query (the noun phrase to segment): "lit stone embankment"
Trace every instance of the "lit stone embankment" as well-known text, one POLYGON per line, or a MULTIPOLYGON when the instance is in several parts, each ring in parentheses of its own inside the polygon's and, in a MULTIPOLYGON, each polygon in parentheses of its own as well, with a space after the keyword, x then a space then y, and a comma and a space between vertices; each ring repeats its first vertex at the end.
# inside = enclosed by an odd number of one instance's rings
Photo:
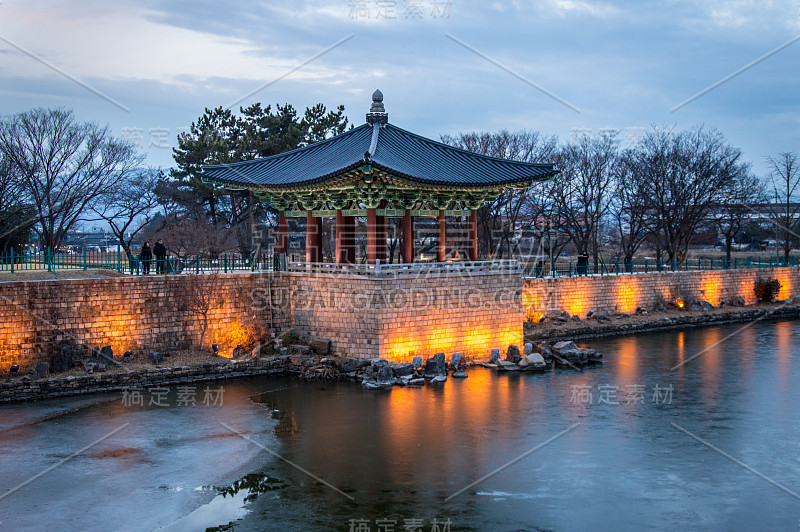
POLYGON ((63 342, 93 346, 110 346, 117 355, 129 351, 146 356, 149 351, 172 351, 198 345, 204 319, 189 303, 199 298, 208 300, 208 326, 202 346, 208 350, 213 342, 227 353, 238 344, 248 345, 253 335, 273 333, 279 335, 291 329, 299 331, 303 336, 330 339, 332 355, 366 359, 381 357, 396 361, 410 361, 416 354, 427 358, 438 352, 461 352, 466 359, 483 356, 491 349, 521 343, 523 323, 519 267, 487 263, 459 271, 459 265, 417 266, 411 271, 393 271, 390 264, 382 273, 360 271, 355 264, 349 272, 290 271, 273 274, 237 274, 133 277, 0 283, 0 373, 18 363, 24 371, 40 362, 50 362, 63 342))
POLYGON ((590 310, 610 314, 635 312, 638 307, 651 309, 660 304, 666 306, 679 300, 689 302, 706 300, 716 307, 723 301, 731 301, 737 296, 744 299, 745 304, 751 305, 757 302, 753 288, 756 280, 774 278, 780 281, 781 289, 777 296, 777 300, 787 300, 800 295, 800 267, 778 267, 772 268, 664 272, 559 278, 524 279, 522 301, 528 321, 552 311, 563 311, 583 318, 590 310))

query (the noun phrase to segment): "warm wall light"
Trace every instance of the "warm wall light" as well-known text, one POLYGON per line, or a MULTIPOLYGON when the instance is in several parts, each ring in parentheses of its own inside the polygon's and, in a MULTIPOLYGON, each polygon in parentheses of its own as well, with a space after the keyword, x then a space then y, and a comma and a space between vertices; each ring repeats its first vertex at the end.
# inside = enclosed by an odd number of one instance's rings
POLYGON ((625 279, 617 290, 616 302, 618 311, 623 312, 633 312, 637 306, 637 280, 631 279, 625 279))
POLYGON ((716 272, 712 272, 705 274, 701 284, 701 291, 705 300, 716 306, 719 305, 720 299, 719 295, 720 293, 720 281, 719 279, 720 275, 716 272))

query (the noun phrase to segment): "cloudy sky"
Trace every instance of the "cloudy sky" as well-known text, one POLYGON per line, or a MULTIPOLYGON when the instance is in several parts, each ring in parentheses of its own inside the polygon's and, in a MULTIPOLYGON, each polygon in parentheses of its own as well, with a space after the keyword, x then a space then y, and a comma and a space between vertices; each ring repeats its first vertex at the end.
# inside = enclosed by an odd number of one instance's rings
POLYGON ((343 103, 352 122, 362 124, 374 89, 382 89, 391 123, 430 137, 471 130, 532 129, 566 138, 578 130, 618 129, 630 140, 652 124, 671 124, 682 128, 700 124, 718 127, 763 174, 765 155, 800 148, 800 39, 800 0, 617 1, 547 0, 501 2, 454 0, 327 1, 323 2, 189 1, 1 0, 0 11, 0 112, 11 113, 39 106, 73 108, 79 118, 110 124, 115 134, 137 139, 148 156, 148 164, 169 167, 176 134, 198 117, 206 107, 288 102, 301 109, 320 101, 330 108, 343 103), (744 71, 685 105, 680 104, 749 65, 744 71))

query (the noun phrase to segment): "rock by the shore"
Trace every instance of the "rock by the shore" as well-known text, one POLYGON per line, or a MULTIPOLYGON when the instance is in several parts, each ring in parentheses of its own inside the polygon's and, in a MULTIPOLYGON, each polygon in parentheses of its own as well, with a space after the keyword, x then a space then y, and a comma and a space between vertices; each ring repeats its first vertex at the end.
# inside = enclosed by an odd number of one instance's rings
POLYGON ((490 355, 489 362, 493 364, 497 362, 499 359, 500 355, 500 351, 498 348, 494 348, 493 350, 492 348, 490 355))
POLYGON ((394 379, 394 371, 387 365, 378 367, 377 375, 377 379, 381 382, 387 382, 394 379))
POLYGON ((468 377, 467 373, 463 370, 458 370, 453 372, 452 377, 455 378, 466 378, 468 377))
POLYGON ((312 338, 310 347, 314 349, 319 355, 326 355, 330 353, 331 347, 331 340, 327 339, 319 338, 312 338))
POLYGON ((525 343, 523 347, 522 355, 523 357, 529 355, 534 352, 533 351, 533 344, 531 343, 525 343))
POLYGON ((517 364, 521 360, 522 356, 518 346, 513 344, 508 346, 507 354, 505 360, 513 364, 517 364))
POLYGON ((519 364, 522 369, 530 371, 531 370, 545 369, 547 365, 542 355, 538 353, 532 353, 524 357, 523 357, 519 364))
POLYGON ((442 376, 447 374, 447 368, 445 356, 443 352, 440 352, 435 354, 433 358, 426 360, 425 373, 426 377, 442 376))
POLYGON ((381 389, 381 385, 374 379, 370 378, 362 380, 362 386, 370 390, 377 390, 381 389))
POLYGON ((51 361, 51 370, 56 373, 57 373, 69 370, 73 364, 73 355, 71 346, 68 343, 60 347, 57 353, 52 356, 51 361))
POLYGON ((414 374, 414 368, 412 363, 393 363, 389 365, 393 371, 395 376, 399 377, 410 376, 414 374))
POLYGON ((368 360, 346 357, 338 359, 338 361, 342 371, 346 373, 354 372, 362 368, 362 367, 370 365, 368 360))
POLYGON ((506 360, 499 360, 496 362, 497 370, 500 371, 519 371, 520 367, 518 364, 510 362, 506 360))
POLYGON ((50 364, 45 361, 36 363, 35 368, 35 373, 40 377, 45 377, 49 376, 50 364))
POLYGON ((577 351, 579 348, 574 342, 570 341, 559 341, 552 346, 552 350, 558 353, 562 353, 571 352, 577 351))
POLYGON ((98 357, 103 364, 108 365, 112 365, 117 367, 121 367, 121 363, 114 360, 113 355, 113 351, 111 346, 105 346, 99 351, 99 355, 98 357))

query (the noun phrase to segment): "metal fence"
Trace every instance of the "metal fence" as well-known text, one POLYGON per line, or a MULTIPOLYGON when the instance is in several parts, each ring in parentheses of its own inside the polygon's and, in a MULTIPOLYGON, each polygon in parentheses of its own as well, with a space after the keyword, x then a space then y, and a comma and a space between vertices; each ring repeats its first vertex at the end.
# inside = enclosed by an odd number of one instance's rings
POLYGON ((787 260, 779 257, 753 257, 749 258, 734 258, 729 261, 725 259, 690 259, 681 263, 672 261, 615 262, 611 264, 607 264, 601 261, 597 266, 592 262, 580 264, 576 261, 568 260, 560 260, 552 262, 541 261, 535 264, 527 263, 523 264, 523 276, 533 278, 559 277, 597 276, 635 274, 659 272, 699 271, 761 268, 795 266, 800 265, 799 257, 791 257, 787 260))
MULTIPOLYGON (((39 271, 48 271, 58 275, 58 270, 71 270, 108 269, 131 275, 191 273, 195 274, 239 272, 292 271, 337 272, 345 266, 331 263, 308 264, 303 262, 289 262, 285 254, 262 254, 247 256, 236 254, 224 254, 214 257, 196 255, 179 257, 172 254, 162 261, 155 259, 144 261, 137 257, 128 257, 123 251, 109 252, 90 251, 84 248, 76 252, 51 254, 47 252, 18 254, 13 251, 0 255, 0 272, 39 271)), ((776 267, 800 265, 799 257, 791 257, 787 260, 777 257, 752 257, 741 259, 692 259, 682 263, 661 261, 646 261, 633 263, 615 262, 611 264, 600 262, 597 266, 570 260, 527 262, 521 264, 522 276, 532 278, 619 275, 658 272, 683 271, 698 271, 776 267)), ((409 265, 382 265, 388 271, 395 269, 408 269, 409 265)), ((487 260, 469 264, 481 266, 487 260)), ((365 271, 375 266, 361 265, 365 271)))
POLYGON ((202 257, 198 255, 182 257, 171 255, 162 260, 154 258, 146 262, 135 256, 130 258, 123 251, 111 252, 90 251, 85 248, 76 252, 52 254, 48 252, 19 254, 12 251, 0 255, 0 272, 43 271, 53 272, 57 278, 59 270, 74 270, 107 269, 134 275, 156 274, 207 273, 223 273, 249 271, 253 272, 283 270, 287 268, 285 255, 270 255, 262 254, 249 256, 243 256, 236 254, 224 254, 214 257, 202 257))

